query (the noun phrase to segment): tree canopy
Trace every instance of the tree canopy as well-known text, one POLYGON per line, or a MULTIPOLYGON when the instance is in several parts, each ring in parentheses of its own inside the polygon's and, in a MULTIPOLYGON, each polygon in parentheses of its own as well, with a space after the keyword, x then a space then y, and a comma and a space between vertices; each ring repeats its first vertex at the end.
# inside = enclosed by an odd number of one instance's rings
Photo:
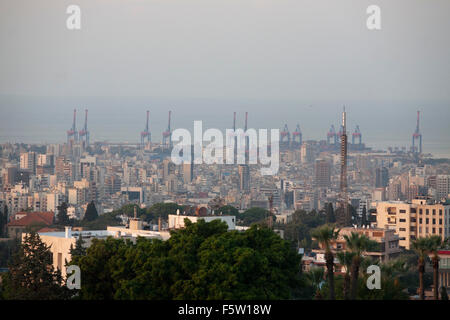
POLYGON ((62 204, 57 207, 58 211, 57 219, 57 223, 60 225, 67 225, 70 223, 69 218, 67 212, 68 207, 66 202, 63 202, 62 204))
POLYGON ((310 212, 307 212, 303 210, 298 210, 293 213, 291 221, 284 225, 277 226, 277 228, 284 230, 285 236, 286 239, 292 241, 295 246, 299 244, 301 246, 307 249, 311 249, 313 245, 313 241, 311 235, 312 230, 320 226, 325 224, 326 220, 326 215, 321 212, 317 212, 314 210, 310 212))
POLYGON ((300 257, 290 246, 288 242, 282 239, 270 229, 256 225, 244 232, 231 231, 227 232, 227 224, 218 220, 207 223, 202 220, 195 224, 186 219, 186 227, 172 232, 170 240, 164 241, 139 238, 135 243, 118 239, 94 240, 84 257, 74 257, 72 263, 80 266, 82 274, 82 283, 80 293, 81 299, 202 299, 289 299, 299 283, 300 257))
POLYGON ((249 226, 254 223, 257 223, 262 221, 268 217, 269 211, 266 209, 255 207, 249 209, 242 213, 238 213, 236 216, 238 220, 240 220, 241 224, 245 226, 249 226))
POLYGON ((88 204, 83 220, 86 221, 93 221, 97 219, 98 218, 98 214, 97 210, 93 201, 92 201, 88 204))
POLYGON ((53 266, 52 255, 47 245, 43 243, 37 233, 32 232, 25 235, 22 244, 9 265, 9 271, 4 279, 5 283, 4 285, 3 294, 6 299, 21 300, 39 300, 62 299, 70 297, 70 292, 64 285, 63 279, 59 270, 54 270, 53 266))

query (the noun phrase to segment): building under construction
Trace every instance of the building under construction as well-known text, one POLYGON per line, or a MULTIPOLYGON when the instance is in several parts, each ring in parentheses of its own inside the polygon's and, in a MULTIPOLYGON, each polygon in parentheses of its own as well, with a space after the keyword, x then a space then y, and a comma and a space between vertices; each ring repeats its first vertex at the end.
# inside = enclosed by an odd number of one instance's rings
POLYGON ((345 106, 342 115, 342 119, 341 136, 340 134, 341 142, 340 149, 341 161, 340 184, 340 195, 339 197, 340 207, 337 211, 337 215, 336 217, 338 227, 344 227, 351 226, 351 216, 349 208, 348 190, 347 179, 347 162, 348 146, 348 142, 346 128, 346 117, 345 106))

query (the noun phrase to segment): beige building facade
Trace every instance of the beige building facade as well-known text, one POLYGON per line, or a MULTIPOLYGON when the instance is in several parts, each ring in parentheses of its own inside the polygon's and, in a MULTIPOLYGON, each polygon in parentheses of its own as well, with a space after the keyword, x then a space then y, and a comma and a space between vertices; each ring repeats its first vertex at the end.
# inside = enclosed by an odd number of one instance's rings
POLYGON ((377 227, 395 230, 396 234, 400 237, 400 246, 410 250, 412 241, 420 237, 426 237, 432 235, 439 235, 444 239, 450 235, 450 204, 438 203, 431 202, 426 199, 414 199, 410 202, 393 201, 385 202, 378 202, 376 207, 377 227))

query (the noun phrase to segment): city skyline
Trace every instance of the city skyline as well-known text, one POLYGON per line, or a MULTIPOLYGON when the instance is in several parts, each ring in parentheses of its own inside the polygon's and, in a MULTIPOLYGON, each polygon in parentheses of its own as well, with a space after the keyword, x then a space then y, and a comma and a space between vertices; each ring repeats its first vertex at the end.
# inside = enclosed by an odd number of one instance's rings
MULTIPOLYGON (((435 108, 416 108, 409 106, 401 114, 387 108, 365 112, 359 107, 346 106, 350 113, 347 132, 351 135, 358 125, 363 135, 362 141, 368 146, 378 150, 385 150, 389 147, 406 147, 407 152, 411 146, 411 137, 415 130, 417 109, 421 111, 421 118, 420 129, 424 136, 423 153, 430 153, 437 157, 445 157, 450 158, 450 142, 445 137, 445 132, 449 130, 446 126, 435 126, 441 122, 445 122, 445 118, 435 118, 439 112, 446 112, 435 108), (396 124, 404 118, 400 127, 396 124), (396 117, 389 117, 389 111, 396 117), (397 130, 401 128, 402 134, 397 130), (368 114, 372 117, 363 116, 368 114)), ((102 107, 86 107, 89 111, 89 129, 91 142, 100 141, 139 143, 139 134, 145 127, 145 118, 146 110, 150 111, 149 129, 153 142, 160 142, 162 138, 162 132, 167 129, 167 112, 172 109, 172 129, 181 128, 191 129, 194 120, 198 120, 196 115, 183 108, 175 107, 166 110, 164 105, 151 108, 128 107, 116 105, 105 113, 102 107)), ((66 107, 58 109, 51 106, 38 110, 23 105, 4 116, 0 123, 0 143, 57 143, 65 141, 65 132, 71 127, 73 108, 66 107), (15 121, 33 121, 33 125, 26 127, 10 127, 15 121), (20 134, 15 133, 20 130, 20 134)), ((326 140, 330 125, 334 125, 336 132, 340 131, 339 110, 343 107, 322 106, 314 107, 313 105, 302 107, 297 120, 291 116, 285 116, 280 112, 272 117, 267 117, 264 113, 256 111, 252 105, 242 106, 235 104, 237 113, 236 127, 244 128, 244 117, 246 110, 255 110, 249 113, 249 128, 282 128, 286 123, 291 133, 295 130, 296 125, 299 124, 304 140, 326 140), (276 126, 275 117, 290 119, 276 126)), ((202 118, 206 128, 215 127, 222 129, 232 128, 233 114, 231 108, 221 108, 214 114, 196 114, 202 118)), ((77 107, 77 130, 83 130, 85 107, 77 107)))

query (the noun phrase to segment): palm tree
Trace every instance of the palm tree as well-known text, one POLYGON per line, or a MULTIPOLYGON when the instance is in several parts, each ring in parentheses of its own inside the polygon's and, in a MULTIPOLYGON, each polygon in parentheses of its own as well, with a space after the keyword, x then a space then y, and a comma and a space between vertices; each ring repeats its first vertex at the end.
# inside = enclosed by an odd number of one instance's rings
POLYGON ((354 255, 352 259, 351 276, 351 298, 352 300, 356 299, 358 283, 359 271, 360 266, 362 257, 361 256, 363 252, 373 247, 378 242, 371 240, 363 234, 352 232, 350 236, 344 234, 344 240, 345 238, 347 248, 351 251, 354 255))
POLYGON ((428 247, 429 251, 432 255, 431 262, 432 260, 433 270, 433 284, 434 288, 433 289, 434 299, 437 300, 439 299, 439 277, 438 279, 439 273, 439 261, 438 250, 442 247, 443 243, 442 239, 439 235, 433 235, 428 238, 428 247))
POLYGON ((344 280, 343 291, 344 299, 347 300, 349 299, 350 279, 350 271, 354 254, 353 252, 349 252, 341 251, 337 253, 337 257, 340 263, 340 264, 344 266, 346 271, 344 276, 344 280))
POLYGON ((339 234, 340 230, 336 230, 334 226, 324 225, 312 231, 311 236, 318 241, 321 246, 325 251, 325 258, 327 269, 327 274, 329 289, 329 300, 335 300, 334 283, 334 256, 332 251, 330 245, 333 240, 336 240, 339 234))
POLYGON ((423 278, 425 270, 425 263, 427 256, 427 255, 429 248, 429 239, 425 238, 417 238, 419 239, 413 241, 412 244, 412 248, 418 255, 418 261, 419 283, 419 296, 421 300, 424 300, 424 291, 425 291, 423 278))
POLYGON ((315 294, 315 298, 319 300, 321 299, 320 289, 322 284, 324 280, 324 269, 320 267, 312 267, 308 273, 306 275, 309 282, 312 287, 315 294))

